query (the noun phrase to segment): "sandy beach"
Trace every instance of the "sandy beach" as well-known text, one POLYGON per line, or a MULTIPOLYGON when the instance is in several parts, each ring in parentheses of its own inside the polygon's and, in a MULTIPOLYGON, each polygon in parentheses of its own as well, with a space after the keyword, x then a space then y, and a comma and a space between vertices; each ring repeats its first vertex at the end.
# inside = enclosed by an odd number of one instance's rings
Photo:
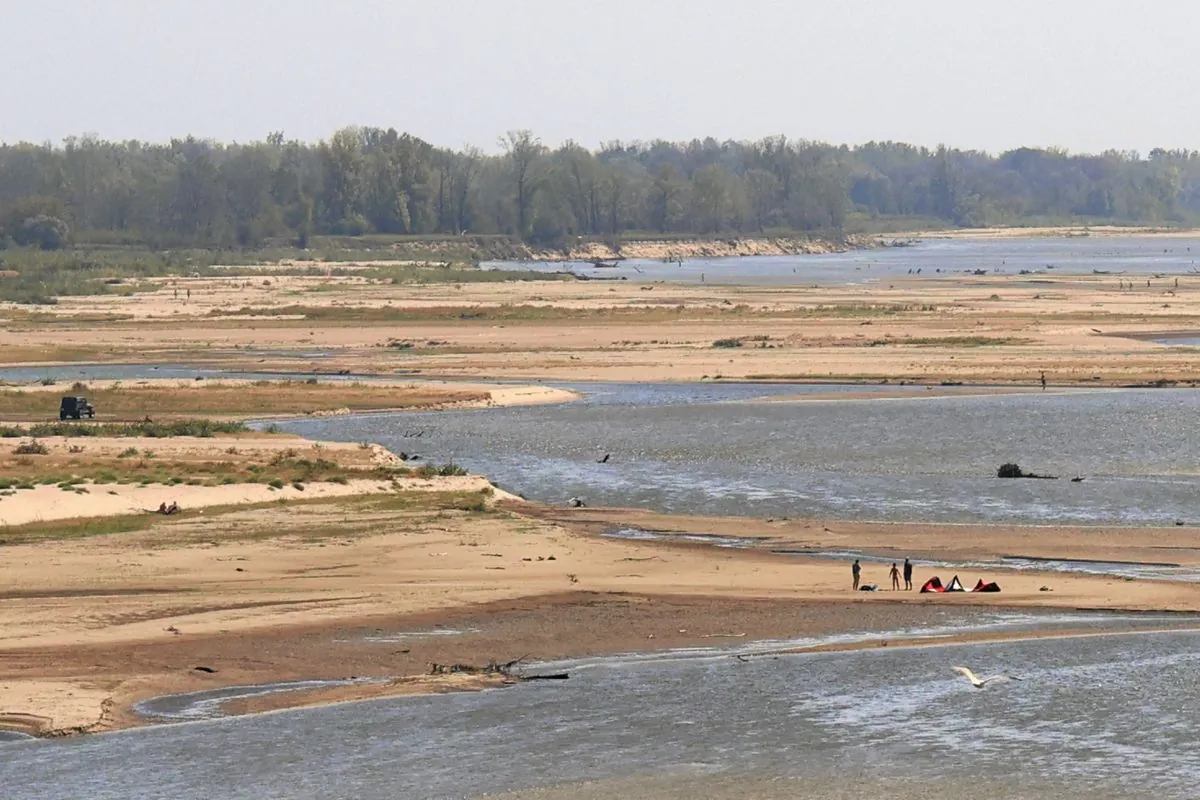
MULTIPOLYGON (((1200 610, 1200 584, 980 568, 960 571, 968 587, 978 578, 1001 582, 1001 594, 926 595, 887 591, 886 567, 869 564, 863 578, 884 588, 872 593, 850 591, 848 562, 771 553, 784 548, 840 549, 851 544, 867 552, 975 562, 1017 552, 1032 557, 1134 560, 1170 551, 1177 562, 1200 566, 1187 531, 910 526, 676 518, 636 511, 544 508, 497 496, 478 478, 438 478, 422 485, 374 486, 370 495, 272 498, 271 503, 221 507, 221 514, 204 514, 205 489, 182 487, 173 494, 189 512, 131 532, 6 544, 0 610, 0 704, 9 726, 49 734, 144 724, 129 710, 134 702, 157 694, 280 680, 372 676, 389 679, 384 685, 288 694, 241 705, 245 711, 396 693, 488 687, 497 680, 421 679, 431 662, 481 664, 518 658, 543 659, 719 643, 723 637, 752 640, 867 629, 888 630, 918 624, 933 609, 970 615, 972 609, 1031 608, 1194 612, 1200 610), (596 535, 617 523, 762 538, 756 547, 738 551, 690 542, 629 542, 596 535), (472 495, 484 503, 466 507, 460 499, 472 495)), ((935 570, 920 568, 918 585, 935 570)))
POLYGON ((960 275, 841 286, 736 286, 562 281, 404 285, 374 283, 355 277, 280 276, 248 292, 237 278, 183 278, 148 281, 145 291, 126 297, 71 297, 31 318, 26 310, 0 307, 11 323, 0 332, 0 357, 11 363, 59 363, 90 360, 205 364, 237 369, 368 373, 473 382, 498 379, 528 381, 860 380, 938 384, 945 382, 1035 384, 1043 370, 1052 385, 1087 386, 1200 379, 1188 350, 1151 341, 1161 332, 1189 332, 1200 313, 1200 275, 1130 281, 1120 275, 960 275), (194 287, 187 303, 173 298, 177 284, 194 287), (84 342, 100 340, 105 347, 90 349, 84 342), (713 347, 726 339, 741 346, 713 347))

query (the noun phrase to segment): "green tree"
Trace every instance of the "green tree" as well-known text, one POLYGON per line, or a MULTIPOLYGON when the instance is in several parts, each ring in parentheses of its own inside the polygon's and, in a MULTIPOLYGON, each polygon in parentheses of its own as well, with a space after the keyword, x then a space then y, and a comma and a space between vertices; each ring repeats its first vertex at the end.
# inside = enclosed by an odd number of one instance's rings
POLYGON ((504 149, 508 160, 513 190, 513 199, 516 215, 516 233, 521 236, 527 236, 531 226, 530 212, 535 197, 542 184, 543 177, 538 168, 545 149, 539 140, 528 130, 509 131, 501 140, 501 144, 504 149))
POLYGON ((57 250, 66 246, 69 238, 69 228, 66 222, 59 218, 45 215, 38 215, 24 220, 20 226, 13 231, 12 237, 17 244, 24 246, 36 246, 43 250, 57 250))

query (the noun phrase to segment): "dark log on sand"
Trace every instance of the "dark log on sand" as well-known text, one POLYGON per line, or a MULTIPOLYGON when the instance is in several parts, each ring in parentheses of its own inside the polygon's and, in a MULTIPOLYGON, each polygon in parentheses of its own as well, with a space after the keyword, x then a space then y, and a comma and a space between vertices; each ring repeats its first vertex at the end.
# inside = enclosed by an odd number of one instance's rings
POLYGON ((484 666, 465 664, 454 664, 446 665, 435 663, 430 664, 430 675, 468 674, 477 675, 500 676, 517 681, 552 680, 565 680, 569 678, 569 673, 553 673, 542 675, 524 675, 513 671, 524 659, 524 657, 503 663, 491 662, 484 666))
POLYGON ((1057 479, 1057 476, 1041 475, 1034 473, 1024 472, 1016 463, 1007 463, 1000 466, 997 471, 997 477, 1002 478, 1052 479, 1057 479))

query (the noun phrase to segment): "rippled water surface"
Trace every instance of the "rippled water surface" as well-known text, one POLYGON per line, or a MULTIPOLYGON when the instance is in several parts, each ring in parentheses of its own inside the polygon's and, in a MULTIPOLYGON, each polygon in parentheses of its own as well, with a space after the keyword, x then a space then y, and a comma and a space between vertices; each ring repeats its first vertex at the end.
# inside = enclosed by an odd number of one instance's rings
POLYGON ((913 782, 961 786, 960 794, 986 790, 988 797, 1051 796, 1063 785, 1104 797, 1192 798, 1200 778, 1200 639, 1196 634, 1168 633, 925 648, 876 648, 859 652, 779 656, 592 663, 564 682, 525 684, 489 693, 396 699, 163 727, 76 739, 4 744, 0 778, 7 798, 254 798, 449 798, 583 781, 658 779, 675 775, 683 784, 707 775, 731 793, 656 796, 805 796, 735 791, 739 778, 759 788, 780 780, 802 780, 826 797, 832 787, 885 777, 911 789, 913 782), (1006 672, 1025 679, 975 690, 950 668, 965 663, 981 673, 1006 672))
POLYGON ((590 505, 635 506, 670 512, 766 516, 811 516, 908 521, 1163 524, 1199 521, 1200 392, 1193 390, 1104 390, 1003 395, 895 398, 833 402, 838 393, 864 387, 676 386, 601 384, 574 386, 587 395, 586 401, 553 406, 318 419, 283 423, 282 428, 318 438, 351 441, 372 440, 432 462, 454 461, 491 477, 505 488, 542 502, 563 503, 576 496, 590 505), (1000 480, 994 476, 998 465, 1013 461, 1034 472, 1061 476, 1060 480, 1000 480), (788 392, 825 392, 821 399, 802 402, 759 402, 755 398, 788 392))

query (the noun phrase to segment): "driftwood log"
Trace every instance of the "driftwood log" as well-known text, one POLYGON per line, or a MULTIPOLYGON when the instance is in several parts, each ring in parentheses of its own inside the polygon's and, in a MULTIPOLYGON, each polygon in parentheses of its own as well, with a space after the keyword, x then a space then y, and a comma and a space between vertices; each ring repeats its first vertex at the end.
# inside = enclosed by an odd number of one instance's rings
POLYGON ((565 680, 569 678, 569 673, 565 672, 540 675, 526 675, 515 672, 515 668, 525 659, 523 657, 507 662, 491 662, 483 666, 464 664, 445 664, 431 663, 429 675, 471 674, 476 675, 500 676, 518 681, 551 680, 565 680))

